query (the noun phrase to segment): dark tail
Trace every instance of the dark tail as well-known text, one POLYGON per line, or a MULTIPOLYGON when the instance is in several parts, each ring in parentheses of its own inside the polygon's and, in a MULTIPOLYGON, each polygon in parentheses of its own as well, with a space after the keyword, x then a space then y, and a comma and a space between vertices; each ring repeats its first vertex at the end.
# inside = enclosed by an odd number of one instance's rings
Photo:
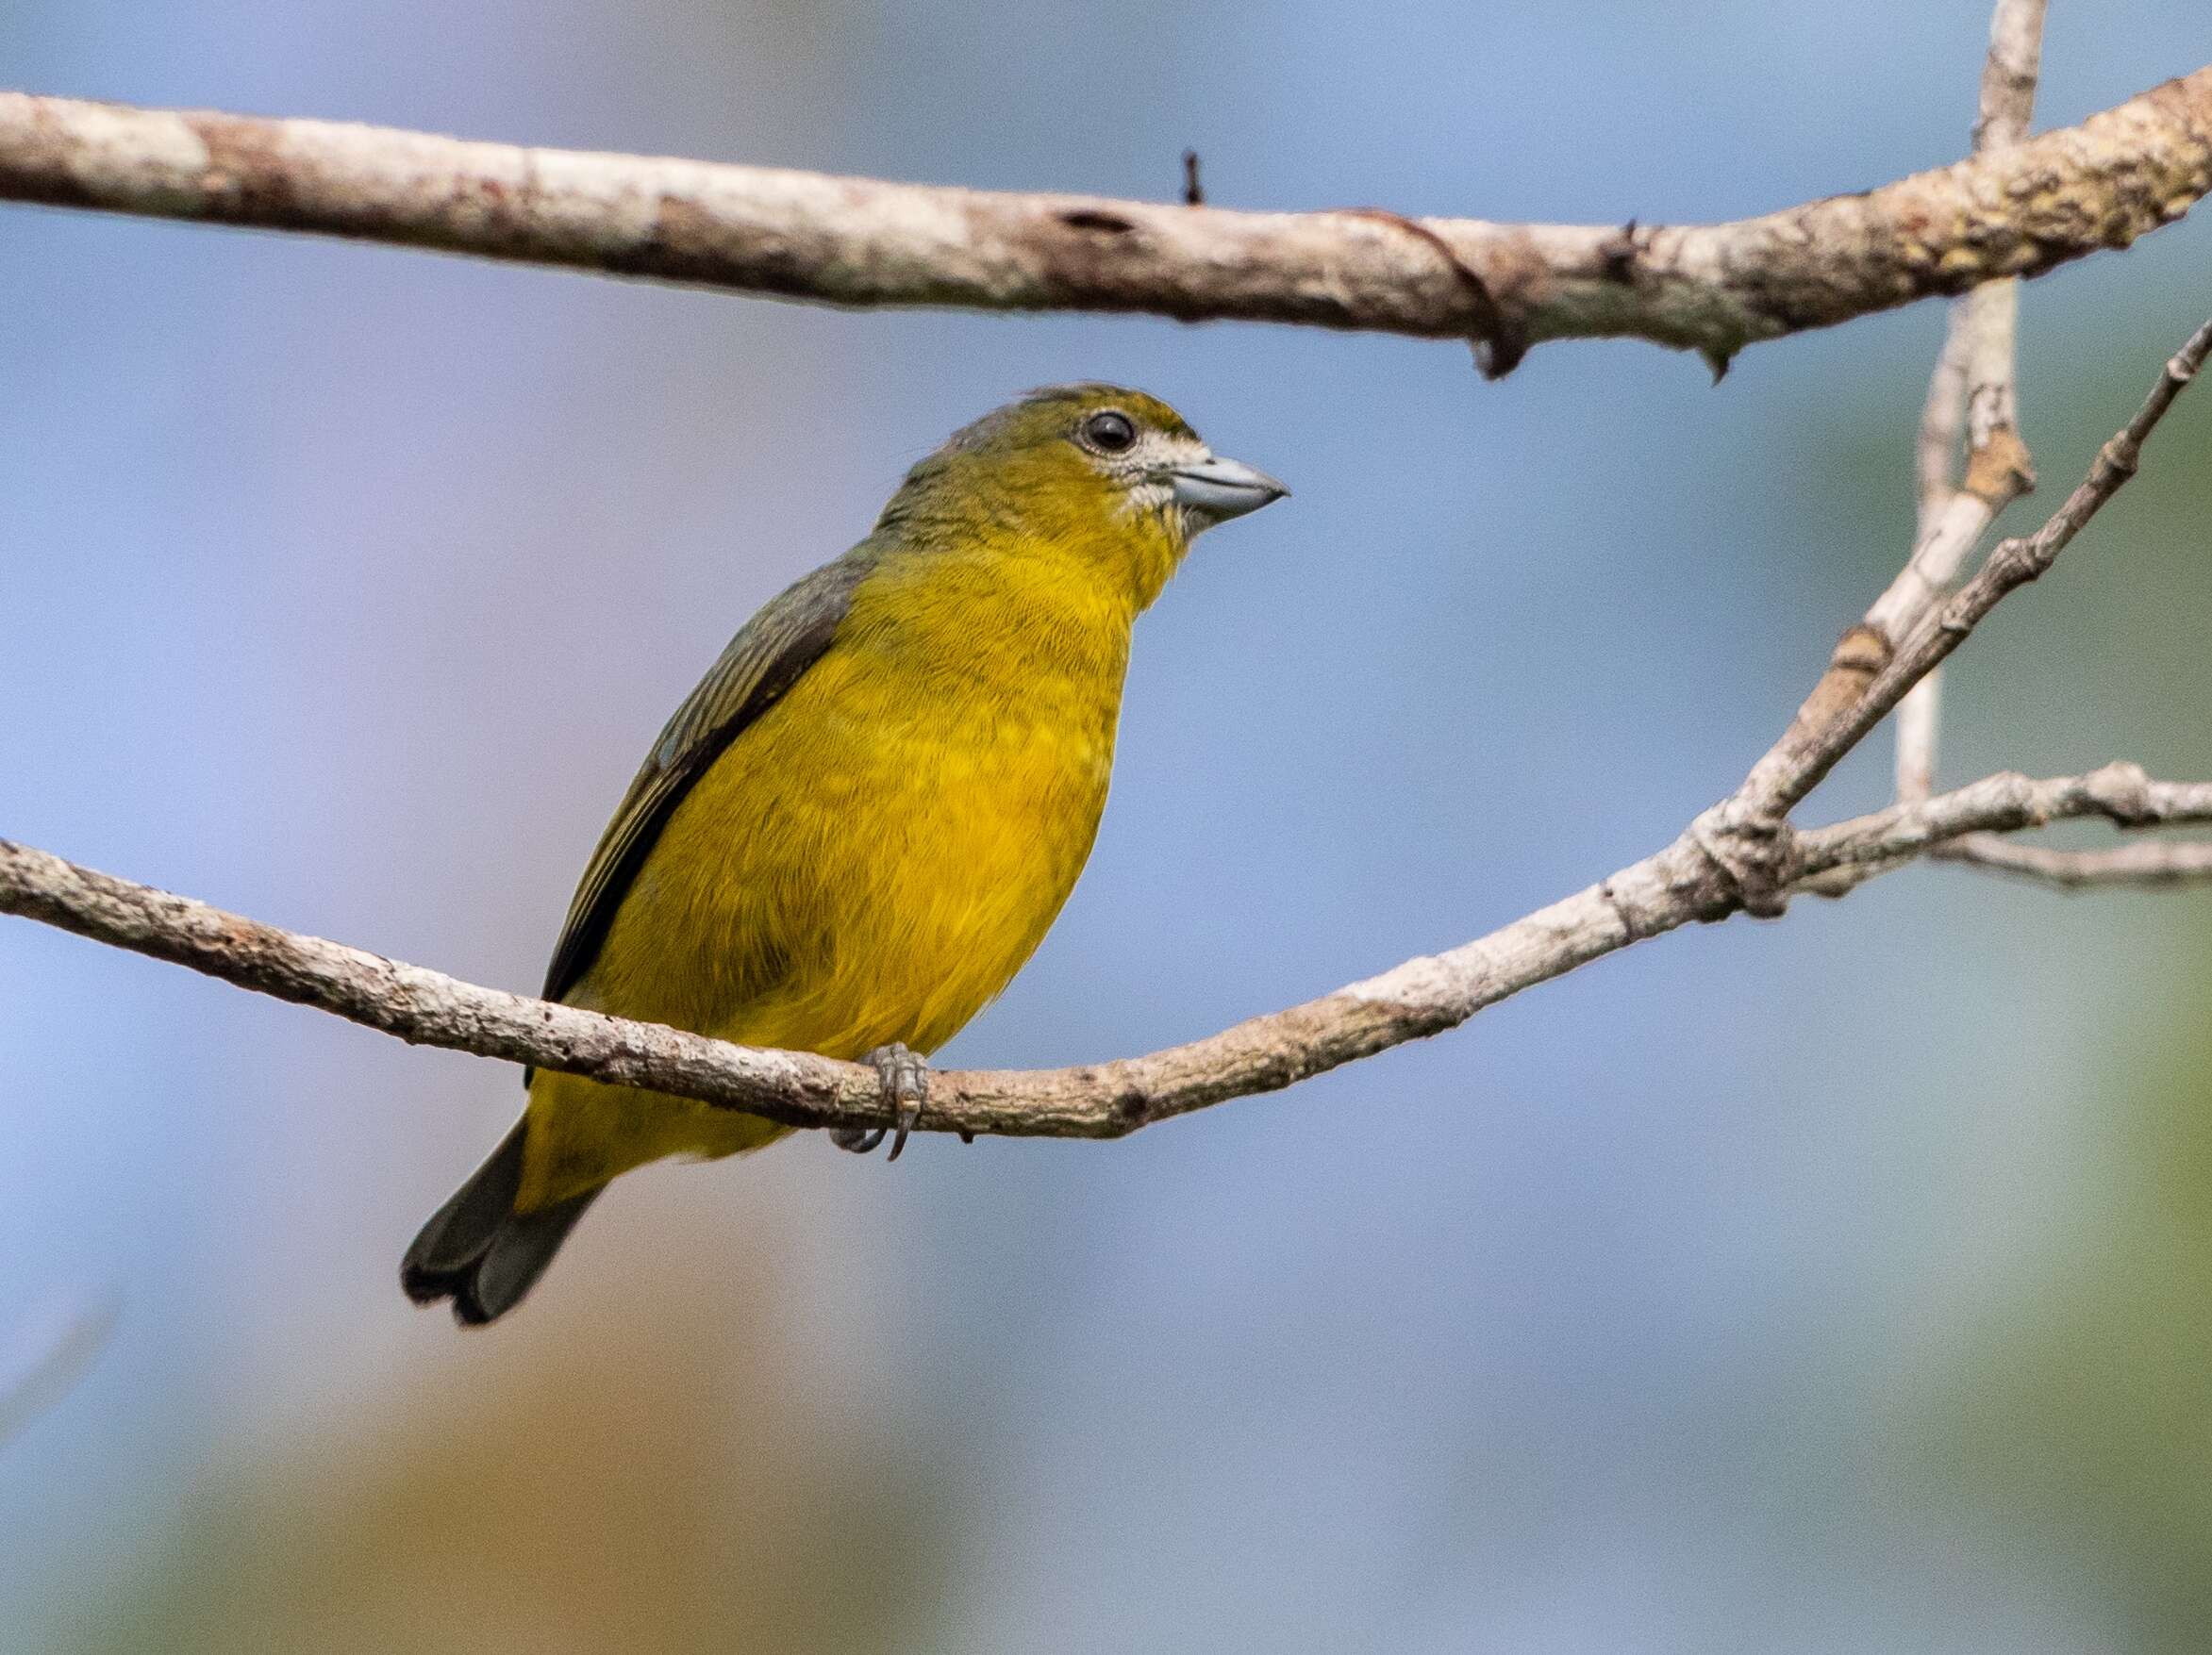
POLYGON ((596 1188, 531 1213, 516 1213, 514 1205, 520 1186, 527 1119, 519 1122, 491 1157, 425 1224, 403 1260, 400 1283, 411 1300, 425 1304, 451 1298, 456 1320, 464 1325, 487 1324, 518 1304, 546 1268, 579 1217, 600 1192, 596 1188))

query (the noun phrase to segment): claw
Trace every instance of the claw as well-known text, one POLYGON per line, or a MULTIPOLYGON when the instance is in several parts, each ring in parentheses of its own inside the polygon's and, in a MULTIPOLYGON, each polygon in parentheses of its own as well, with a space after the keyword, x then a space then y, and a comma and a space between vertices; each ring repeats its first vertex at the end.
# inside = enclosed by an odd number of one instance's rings
POLYGON ((919 1120, 927 1094, 928 1068, 924 1060, 902 1043, 893 1043, 871 1051, 864 1060, 873 1067, 881 1079, 884 1098, 893 1116, 891 1125, 873 1129, 842 1128, 831 1132, 831 1140, 838 1148, 864 1155, 873 1150, 888 1135, 896 1133, 886 1163, 896 1160, 903 1151, 910 1133, 919 1120))
POLYGON ((924 1060, 902 1043, 895 1043, 873 1052, 870 1059, 883 1078, 887 1098, 895 1108, 895 1134, 886 1163, 897 1161, 912 1130, 919 1121, 928 1090, 928 1068, 924 1060))

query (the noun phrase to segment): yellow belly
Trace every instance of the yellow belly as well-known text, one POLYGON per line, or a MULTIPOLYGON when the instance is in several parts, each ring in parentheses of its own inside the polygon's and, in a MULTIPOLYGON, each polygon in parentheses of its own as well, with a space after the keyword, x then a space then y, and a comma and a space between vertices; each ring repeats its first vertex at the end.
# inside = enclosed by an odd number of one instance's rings
MULTIPOLYGON (((895 1041, 930 1053, 999 993, 1039 945, 1082 870, 1106 795, 1121 670, 1056 676, 1012 698, 966 681, 917 687, 912 674, 862 651, 832 651, 722 755, 678 804, 625 898, 594 962, 567 999, 611 1014, 668 1023, 746 1044, 801 1049, 851 1059, 895 1041)), ((770 1143, 786 1130, 753 1116, 541 1070, 531 1084, 528 1144, 519 1208, 524 1212, 578 1193, 631 1167, 671 1155, 722 1156, 770 1143)))

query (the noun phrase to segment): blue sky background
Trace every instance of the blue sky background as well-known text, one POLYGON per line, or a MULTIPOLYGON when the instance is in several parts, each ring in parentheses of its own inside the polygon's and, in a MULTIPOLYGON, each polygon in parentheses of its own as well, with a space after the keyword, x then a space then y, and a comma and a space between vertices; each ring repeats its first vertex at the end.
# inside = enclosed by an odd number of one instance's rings
MULTIPOLYGON (((640 1174, 596 1212, 524 1317, 469 1340, 399 1299, 397 1253, 520 1105, 511 1069, 397 1043, 19 921, 0 928, 0 1333, 111 1301, 118 1328, 81 1386, 0 1453, 0 1645, 11 1647, 1809 1650, 2157 1647, 2170 1610, 2093 1498, 2010 1492, 1974 1443, 2033 1447, 1971 1399, 2166 1160, 2122 1111, 2201 1031, 2212 896, 2058 898, 1922 869, 1788 919, 1676 935, 1534 992, 1435 1042, 1113 1145, 923 1142, 893 1169, 805 1140, 746 1164, 640 1174)), ((1093 376, 1146 386, 1297 495, 1208 539, 1139 631, 1113 802, 1087 878, 1030 970, 943 1055, 976 1066, 1072 1062, 1153 1049, 1472 936, 1645 853, 1741 775, 1904 548, 1912 429, 1942 318, 1933 306, 1746 352, 1718 390, 1697 360, 1634 344, 1548 345, 1497 386, 1439 343, 1124 319, 852 315, 336 243, 4 208, 0 237, 0 833, 269 919, 517 989, 535 985, 579 867, 658 722, 758 602, 861 535, 905 467, 959 423, 1033 383, 1093 376)), ((1168 196, 1194 145, 1214 202, 1612 222, 1725 218, 1875 183, 1963 151, 1986 6, 1004 5, 0 2, 0 83, 29 90, 995 186, 1168 196)), ((2137 758, 2165 774, 2212 775, 2203 703, 2211 403, 2182 405, 2137 488, 1975 641, 1951 681, 1946 776, 2137 758)), ((2054 499, 2206 308, 2207 226, 2195 221, 2031 286, 2023 299, 2024 427, 2054 499)), ((2038 124, 2068 124, 2206 58, 2200 6, 2054 7, 2038 124)), ((1880 739, 1817 799, 1821 817, 1875 804, 1888 766, 1880 739)), ((2059 1364, 2091 1415, 2123 1338, 2059 1364)), ((2151 1326, 2195 1289, 2138 1277, 2151 1326)), ((2170 1416, 2212 1415, 2186 1359, 2170 1416)))

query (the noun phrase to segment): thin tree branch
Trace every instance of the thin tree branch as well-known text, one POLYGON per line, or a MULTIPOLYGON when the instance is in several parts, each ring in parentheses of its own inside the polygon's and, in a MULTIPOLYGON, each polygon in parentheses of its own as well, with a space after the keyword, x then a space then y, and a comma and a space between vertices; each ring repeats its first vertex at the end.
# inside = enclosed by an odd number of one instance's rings
POLYGON ((1957 451, 1965 428, 1967 337, 1960 324, 1959 301, 1953 301, 1947 319, 1945 341, 1933 372, 1916 438, 1916 548, 1926 537, 1956 487, 1954 474, 1957 451))
POLYGON ((1760 762, 1743 790, 1717 809, 1726 813, 1725 825, 1737 830, 1760 815, 1785 815, 1909 689, 1938 664, 2007 593, 2042 574, 2078 531, 2137 471, 2142 443, 2212 353, 2212 323, 2207 323, 2166 363, 2161 376, 2130 423, 2103 446, 2088 475, 2034 536, 2000 542, 1972 579, 1940 608, 1924 602, 1898 612, 1911 630, 1895 644, 1869 621, 1847 631, 1826 671, 1781 740, 1760 762))
POLYGON ((1935 786, 1936 755, 1941 714, 1942 670, 1939 666, 1913 687, 1898 708, 1894 793, 1900 801, 1924 800, 1932 794, 1935 786))
POLYGON ((2212 882, 2212 844, 2200 841, 2145 842, 2098 850, 2063 850, 2022 844, 1976 833, 1935 849, 1930 854, 1941 860, 1959 863, 2066 890, 2109 887, 2163 888, 2212 882))
MULTIPOLYGON (((1955 581, 1972 549, 1998 515, 2035 485, 2030 455, 2018 432, 2016 372, 2018 280, 2008 277, 1975 289, 1953 305, 1945 348, 1934 374, 1919 442, 1920 509, 1915 550, 1904 574, 1867 621, 1892 643, 1908 627, 1910 608, 1930 604, 1955 581), (1967 436, 1966 471, 1961 484, 1953 486, 1949 472, 1962 419, 1967 436), (1888 612, 1893 601, 1906 613, 1888 612)), ((2046 0, 1997 0, 1980 90, 1972 149, 1977 156, 2021 142, 2028 136, 2038 69, 2046 0)), ((1899 708, 1895 786, 1901 800, 1925 799, 1934 791, 1942 674, 1939 666, 1918 683, 1899 708)))
POLYGON ((1740 907, 1759 917, 1778 917, 1797 888, 1833 897, 1883 868, 1862 863, 1859 872, 1803 885, 1804 870, 1790 869, 1788 815, 1850 751, 2009 593, 2044 573, 2071 539, 2137 471, 2142 444, 2212 352, 2212 322, 2205 323, 2170 360, 2135 418, 2102 448, 2087 477, 2034 536, 2002 541, 1960 592, 1939 607, 1923 607, 1896 646, 1867 624, 1848 631, 1827 670, 1777 742, 1760 758, 1736 791, 1694 819, 1674 849, 1688 848, 1724 873, 1740 907))
POLYGON ((2038 76, 2047 0, 1999 0, 1991 22, 1990 41, 1980 84, 1977 119, 1971 135, 1975 152, 2023 142, 2028 134, 2038 76))
MULTIPOLYGON (((2166 363, 2158 379, 2131 422, 2102 447, 2087 475, 2034 535, 2002 541, 1957 594, 1938 607, 1922 607, 1912 621, 1911 630, 1870 675, 1863 690, 1821 720, 1809 720, 1804 708, 1782 741, 1761 761, 1744 789, 1783 812, 1794 806, 1910 687, 1949 654, 2007 594, 2044 573, 2080 530, 2137 472, 2143 443, 2212 353, 2212 322, 2205 323, 2166 363)), ((1833 667, 1813 698, 1818 700, 1836 674, 1833 667)))
MULTIPOLYGON (((337 1015, 403 1039, 693 1097, 801 1127, 872 1127, 884 1112, 875 1070, 803 1052, 757 1050, 476 985, 339 944, 288 932, 0 839, 0 909, 337 1015)), ((1026 1071, 936 1071, 922 1128, 973 1134, 1108 1138, 1240 1096, 1262 1093, 1460 1023, 1489 1005, 1623 948, 1695 921, 1714 921, 1749 908, 1744 885, 1693 831, 1606 880, 1444 954, 1407 961, 1387 973, 1186 1045, 1097 1066, 1026 1071)), ((2000 774, 1938 798, 1810 832, 1779 835, 1776 875, 1781 890, 1841 889, 1970 833, 2011 831, 2061 819, 2098 816, 2124 826, 2212 821, 2212 784, 2154 783, 2133 765, 2114 765, 2085 776, 2042 781, 2000 774)))
MULTIPOLYGON (((1973 293, 1952 302, 1944 346, 1931 378, 1917 443, 1918 500, 1914 549, 1902 571, 1861 623, 1884 651, 1892 652, 1903 629, 1897 618, 1909 604, 1931 604, 1948 586, 1995 515, 1992 504, 1960 490, 1954 474, 1956 451, 1966 424, 1969 361, 1980 356, 1973 348, 1973 293)), ((1894 791, 1901 801, 1925 800, 1934 790, 1943 671, 1939 666, 1915 685, 1898 709, 1894 791)), ((2017 285, 2009 279, 1975 292, 2001 289, 2010 293, 2017 285)))
MULTIPOLYGON (((1802 836, 1800 877, 1817 875, 1846 866, 1895 866, 1898 858, 1923 853, 1948 856, 1964 838, 2042 827, 2060 820, 2100 819, 2124 829, 2212 822, 2212 782, 2172 783, 2150 779, 2137 765, 2114 763, 2080 776, 2037 780, 2008 772, 1995 774, 1921 803, 1902 803, 1870 815, 1802 836)), ((2138 849, 2173 850, 2178 846, 2146 845, 2138 849)))
POLYGON ((1703 352, 1718 366, 1744 345, 2012 275, 2030 276, 2173 222, 2212 187, 2212 66, 2153 89, 2080 124, 1871 190, 1725 224, 1613 228, 1405 218, 1370 209, 1272 214, 1066 195, 988 192, 723 164, 480 143, 367 125, 151 109, 0 92, 0 199, 334 235, 848 306, 1139 311, 1181 318, 1268 321, 1478 340, 1491 372, 1506 372, 1530 343, 1560 338, 1630 336, 1703 352))
MULTIPOLYGON (((1947 318, 1945 342, 1933 372, 1916 439, 1916 505, 1915 551, 1928 542, 1955 492, 1954 464, 1966 423, 1968 339, 1963 323, 1963 300, 1954 300, 1947 318)), ((1941 668, 1914 686, 1899 707, 1894 786, 1897 799, 1908 802, 1926 799, 1934 790, 1936 732, 1940 717, 1941 668)))

